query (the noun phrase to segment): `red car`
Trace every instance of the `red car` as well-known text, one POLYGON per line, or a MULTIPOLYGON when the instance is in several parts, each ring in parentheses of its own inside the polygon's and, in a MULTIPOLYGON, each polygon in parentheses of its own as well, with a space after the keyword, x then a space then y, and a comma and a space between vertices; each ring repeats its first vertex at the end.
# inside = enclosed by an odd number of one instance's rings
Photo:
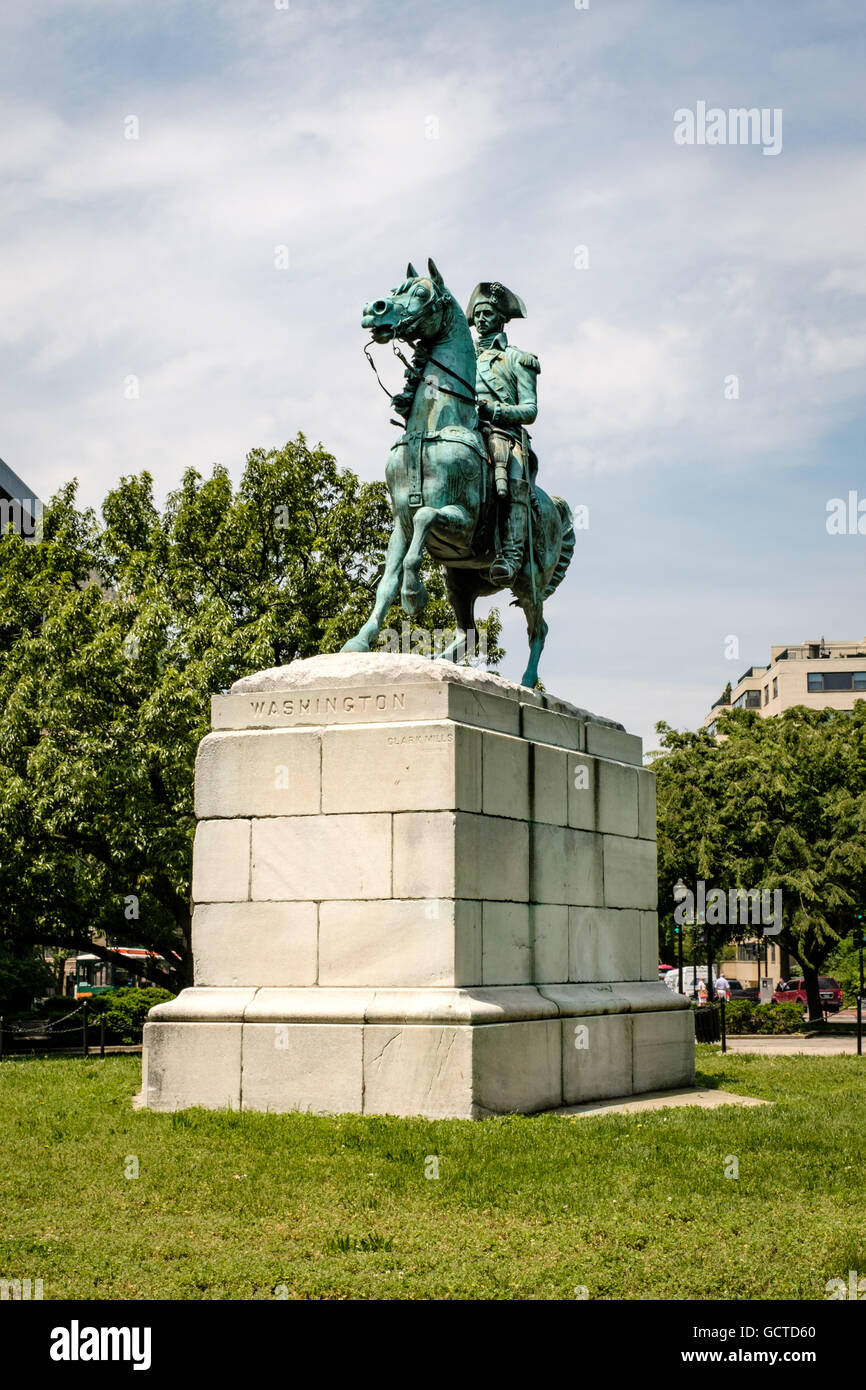
MULTIPOLYGON (((796 978, 787 982, 780 981, 773 995, 773 1002, 785 1002, 800 1003, 804 1008, 808 1005, 804 978, 796 978)), ((842 1007, 843 999, 842 990, 837 981, 831 977, 819 976, 819 990, 822 1006, 828 1013, 837 1013, 842 1007)))

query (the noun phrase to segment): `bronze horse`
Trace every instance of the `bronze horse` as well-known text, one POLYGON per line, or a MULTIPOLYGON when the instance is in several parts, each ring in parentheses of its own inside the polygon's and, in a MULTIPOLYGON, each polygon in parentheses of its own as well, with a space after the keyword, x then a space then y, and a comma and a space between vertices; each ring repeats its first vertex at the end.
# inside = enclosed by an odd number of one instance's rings
MULTIPOLYGON (((410 262, 406 280, 387 297, 366 304, 361 321, 377 344, 397 340, 409 343, 428 365, 416 389, 403 434, 392 446, 385 473, 395 520, 371 616, 342 650, 367 652, 377 637, 399 589, 403 611, 414 617, 422 612, 428 598, 420 574, 424 549, 444 566, 447 592, 456 618, 456 640, 442 653, 443 659, 460 660, 476 641, 474 606, 477 598, 499 592, 500 586, 490 580, 489 569, 496 556, 497 499, 490 477, 485 441, 479 430, 475 396, 476 355, 467 319, 432 260, 428 260, 428 276, 419 276, 410 262)), ((553 498, 535 486, 531 509, 531 551, 510 588, 527 619, 530 658, 521 683, 534 688, 548 627, 543 615, 543 604, 563 579, 574 551, 575 539, 571 510, 563 499, 553 498)))

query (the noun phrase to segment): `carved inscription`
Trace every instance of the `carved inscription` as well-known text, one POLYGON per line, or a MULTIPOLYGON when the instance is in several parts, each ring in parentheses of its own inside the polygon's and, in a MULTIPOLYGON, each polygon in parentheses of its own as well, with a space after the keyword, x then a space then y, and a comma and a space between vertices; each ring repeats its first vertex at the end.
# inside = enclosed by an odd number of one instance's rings
POLYGON ((429 686, 425 684, 378 685, 372 683, 352 686, 241 692, 213 696, 212 708, 214 729, 230 729, 403 722, 449 717, 449 687, 444 683, 429 686))
POLYGON ((286 718, 356 712, 363 715, 374 709, 378 711, 396 711, 405 709, 406 691, 389 690, 383 693, 326 694, 282 696, 275 698, 264 696, 250 697, 250 712, 257 717, 282 717, 286 718))
POLYGON ((454 730, 437 731, 415 734, 408 733, 388 736, 387 741, 388 746, 397 746, 412 745, 430 747, 428 746, 454 744, 454 730))

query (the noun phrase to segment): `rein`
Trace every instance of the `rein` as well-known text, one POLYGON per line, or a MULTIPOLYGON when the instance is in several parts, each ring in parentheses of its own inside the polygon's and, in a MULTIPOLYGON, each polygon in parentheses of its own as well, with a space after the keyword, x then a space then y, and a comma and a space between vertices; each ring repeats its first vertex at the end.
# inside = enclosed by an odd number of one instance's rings
POLYGON ((363 345, 363 351, 368 363, 373 371, 378 383, 383 391, 389 398, 389 402, 394 394, 385 386, 380 377, 374 361, 369 351, 369 346, 376 341, 372 337, 368 343, 363 345))
MULTIPOLYGON (((452 368, 439 362, 430 352, 426 353, 424 367, 431 363, 450 375, 474 393, 469 397, 460 392, 438 385, 436 389, 446 394, 468 402, 474 405, 476 403, 475 386, 467 381, 452 368)), ((416 369, 410 364, 397 346, 396 342, 392 342, 392 350, 405 367, 412 372, 418 374, 416 369)), ((425 379, 419 373, 419 380, 425 379)))
MULTIPOLYGON (((376 341, 372 338, 368 343, 363 345, 363 351, 380 387, 386 395, 391 400, 394 394, 383 383, 368 348, 376 341)), ((428 354, 424 365, 431 363, 452 376, 459 382, 474 391, 474 387, 453 369, 441 363, 434 357, 428 354)), ((476 404, 476 395, 468 396, 461 392, 442 385, 438 383, 436 390, 444 394, 454 397, 472 405, 476 404)), ((392 351, 409 371, 418 376, 419 383, 425 379, 418 370, 410 364, 396 344, 392 340, 392 351)))

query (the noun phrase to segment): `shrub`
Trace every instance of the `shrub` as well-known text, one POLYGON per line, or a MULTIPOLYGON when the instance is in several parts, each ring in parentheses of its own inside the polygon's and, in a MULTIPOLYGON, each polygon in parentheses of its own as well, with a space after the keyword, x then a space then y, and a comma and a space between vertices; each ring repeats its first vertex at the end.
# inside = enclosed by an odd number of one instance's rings
POLYGON ((106 1038, 113 1042, 127 1044, 141 1043, 143 1027, 149 1010, 155 1005, 175 997, 170 991, 157 987, 119 989, 109 995, 101 996, 99 1012, 103 1014, 105 1019, 106 1038))
POLYGON ((796 1033, 803 1030, 803 1010, 801 1006, 792 1002, 759 1004, 751 1001, 737 1001, 726 1005, 726 1029, 729 1034, 753 1033, 770 1034, 796 1033))
POLYGON ((803 1031, 804 1022, 804 1012, 801 1005, 791 1002, 769 1003, 757 1006, 755 1010, 758 1022, 758 1031, 764 1033, 790 1033, 803 1031))
POLYGON ((753 1015, 756 1005, 751 1001, 737 1001, 726 1004, 726 1031, 731 1034, 747 1033, 755 1031, 753 1024, 753 1015))

